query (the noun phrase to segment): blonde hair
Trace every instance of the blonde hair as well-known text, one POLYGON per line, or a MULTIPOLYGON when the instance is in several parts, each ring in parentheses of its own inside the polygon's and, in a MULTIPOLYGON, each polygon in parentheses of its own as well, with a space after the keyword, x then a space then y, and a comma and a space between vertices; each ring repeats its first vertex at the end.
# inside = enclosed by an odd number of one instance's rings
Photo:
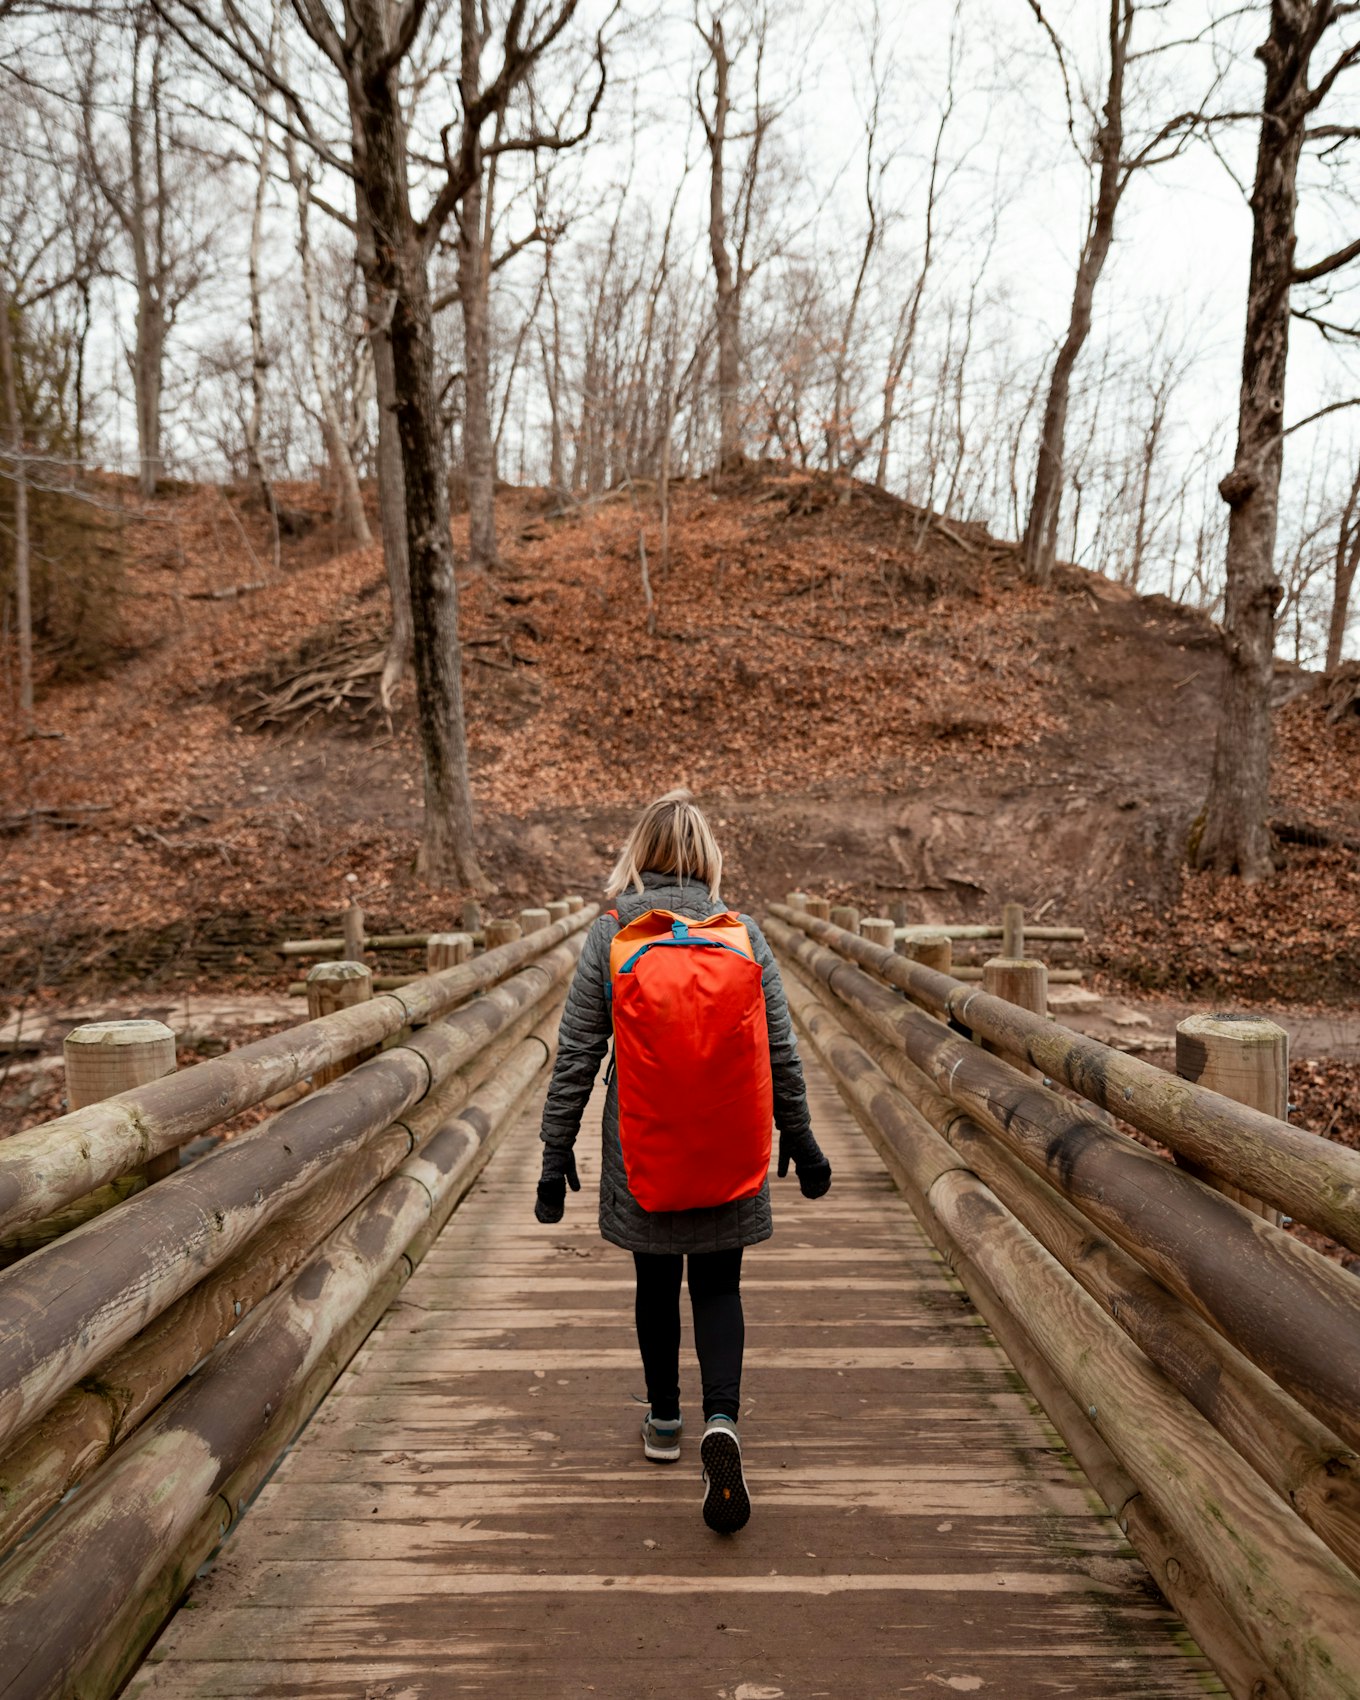
POLYGON ((708 823, 687 789, 679 788, 668 792, 647 806, 633 827, 606 884, 606 896, 615 897, 630 885, 640 893, 643 889, 643 872, 674 873, 681 883, 690 878, 706 884, 713 899, 718 899, 724 860, 708 823))

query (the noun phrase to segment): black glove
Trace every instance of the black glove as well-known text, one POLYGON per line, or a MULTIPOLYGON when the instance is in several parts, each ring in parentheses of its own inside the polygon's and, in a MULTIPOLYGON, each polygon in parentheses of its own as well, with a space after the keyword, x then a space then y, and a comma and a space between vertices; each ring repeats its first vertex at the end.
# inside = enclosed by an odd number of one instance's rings
POLYGON ((581 1188, 573 1151, 567 1153, 564 1175, 539 1180, 534 1214, 539 1223, 554 1224, 563 1220, 566 1190, 568 1183, 574 1192, 579 1192, 581 1188))
MULTIPOLYGON (((823 1196, 831 1186, 831 1165, 813 1141, 813 1145, 817 1153, 816 1157, 795 1165, 800 1188, 804 1196, 811 1199, 823 1196)), ((777 1173, 778 1177, 783 1178, 787 1175, 793 1149, 787 1133, 780 1131, 777 1173)))
POLYGON ((802 1195, 809 1199, 816 1199, 827 1193, 831 1186, 832 1172, 829 1161, 824 1155, 812 1162, 797 1166, 797 1175, 802 1195))

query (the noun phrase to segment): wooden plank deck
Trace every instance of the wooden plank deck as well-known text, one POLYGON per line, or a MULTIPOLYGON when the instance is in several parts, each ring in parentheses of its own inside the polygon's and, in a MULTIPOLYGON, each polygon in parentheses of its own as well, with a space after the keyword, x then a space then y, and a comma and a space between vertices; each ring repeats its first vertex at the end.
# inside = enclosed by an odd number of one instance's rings
POLYGON ((686 1317, 682 1380, 690 1436, 680 1465, 647 1464, 638 1439, 643 1384, 631 1324, 631 1260, 597 1237, 592 1179, 598 1176, 598 1135, 581 1139, 583 1189, 559 1227, 539 1227, 530 1214, 538 1168, 537 1111, 524 1116, 381 1327, 374 1333, 132 1682, 130 1696, 422 1700, 468 1695, 615 1700, 766 1700, 979 1693, 1003 1700, 1169 1700, 1224 1693, 940 1262, 815 1060, 808 1064, 815 1122, 837 1172, 827 1200, 804 1202, 792 1178, 776 1185, 776 1237, 746 1257, 748 1356, 741 1429, 755 1513, 739 1537, 713 1536, 700 1519, 698 1379, 686 1317))

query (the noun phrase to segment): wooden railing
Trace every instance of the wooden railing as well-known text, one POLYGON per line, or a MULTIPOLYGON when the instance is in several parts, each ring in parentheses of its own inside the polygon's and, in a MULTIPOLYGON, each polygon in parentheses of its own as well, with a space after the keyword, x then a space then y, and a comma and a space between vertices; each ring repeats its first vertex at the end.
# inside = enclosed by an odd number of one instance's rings
POLYGON ((1360 1252, 1360 1154, 1119 1052, 790 905, 773 905, 767 930, 784 966, 793 1014, 949 1264, 1232 1693, 1242 1699, 1355 1700, 1360 1690, 1360 1280, 1228 1193, 1252 1196, 1360 1252), (1171 1163, 1118 1127, 1115 1117, 1166 1145, 1179 1160, 1171 1163))
POLYGON ((113 1695, 199 1567, 223 1537, 436 1236, 555 1053, 558 1008, 596 908, 591 905, 459 964, 68 1114, 0 1145, 0 1233, 56 1231, 0 1275, 0 1696, 113 1695), (64 1229, 61 1215, 242 1111, 341 1070, 338 1076, 192 1163, 127 1195, 104 1196, 98 1214, 64 1229))

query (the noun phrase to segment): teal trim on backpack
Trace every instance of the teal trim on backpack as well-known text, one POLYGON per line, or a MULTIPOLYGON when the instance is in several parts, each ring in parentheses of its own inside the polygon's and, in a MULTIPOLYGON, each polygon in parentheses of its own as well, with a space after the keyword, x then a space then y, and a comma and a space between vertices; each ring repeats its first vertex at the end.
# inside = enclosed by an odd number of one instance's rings
POLYGON ((729 951, 748 961, 754 960, 744 952, 720 940, 692 937, 687 934, 683 937, 652 940, 642 946, 624 962, 619 971, 620 975, 631 972, 639 959, 653 948, 695 947, 712 948, 729 951))

